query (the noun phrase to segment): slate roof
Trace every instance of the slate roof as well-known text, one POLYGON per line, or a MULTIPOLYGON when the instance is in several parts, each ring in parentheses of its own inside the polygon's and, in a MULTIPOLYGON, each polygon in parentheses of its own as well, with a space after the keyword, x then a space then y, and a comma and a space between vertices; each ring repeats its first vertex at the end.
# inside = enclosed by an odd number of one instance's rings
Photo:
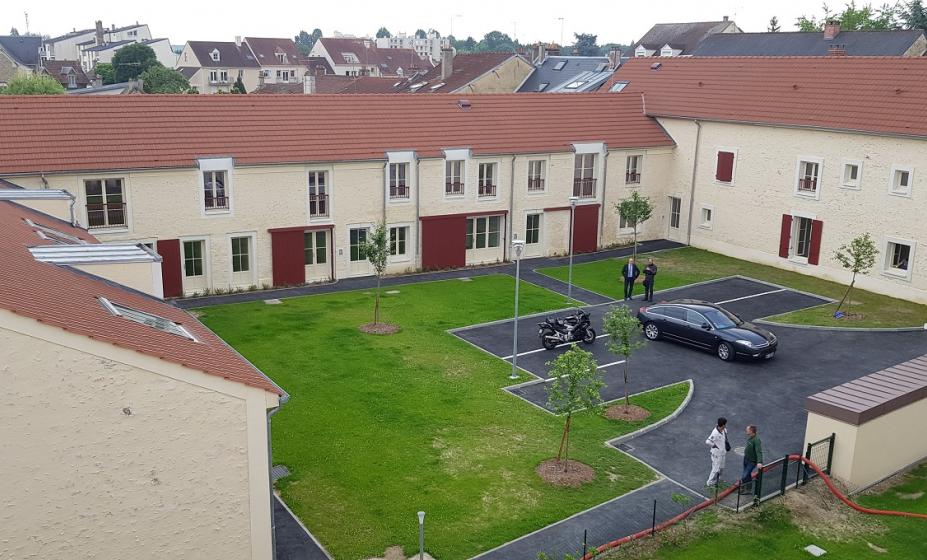
POLYGON ((53 38, 45 39, 45 43, 52 43, 57 42, 73 37, 86 34, 95 32, 95 28, 88 28, 90 29, 79 30, 75 30, 53 38))
POLYGON ((75 334, 90 337, 97 341, 136 351, 193 369, 282 395, 283 391, 212 332, 186 312, 158 299, 72 268, 38 261, 29 251, 30 247, 53 245, 55 241, 40 237, 26 219, 94 244, 99 242, 86 231, 47 215, 8 201, 0 201, 0 223, 3 228, 0 237, 0 307, 14 313, 75 334), (104 296, 111 302, 156 315, 180 324, 199 341, 194 341, 113 315, 98 300, 104 296))
POLYGON ((41 62, 45 72, 57 80, 64 86, 68 87, 68 76, 71 74, 75 75, 77 87, 84 87, 90 84, 91 80, 85 73, 78 61, 58 60, 48 60, 41 62))
POLYGON ((375 66, 379 68, 381 73, 394 76, 398 75, 398 69, 402 68, 404 75, 409 77, 414 71, 431 68, 431 63, 419 57, 414 49, 377 49, 373 40, 367 40, 369 46, 365 46, 365 40, 354 38, 327 38, 323 37, 319 40, 330 56, 335 65, 358 65, 375 66), (357 63, 348 62, 343 58, 343 53, 353 53, 358 59, 357 63))
POLYGON ((182 67, 175 69, 179 72, 186 78, 189 80, 201 69, 198 67, 182 67))
POLYGON ((518 90, 520 92, 547 92, 560 85, 573 81, 574 77, 582 72, 595 71, 603 65, 608 66, 608 57, 553 56, 548 56, 540 65, 536 65, 535 69, 518 90), (561 62, 565 63, 560 71, 554 69, 561 62), (540 85, 545 83, 549 85, 539 90, 540 85))
POLYGON ((251 52, 247 45, 243 43, 240 47, 234 42, 208 41, 188 41, 190 47, 202 67, 227 68, 256 68, 260 65, 251 52), (219 50, 220 61, 213 61, 211 55, 212 50, 219 50))
POLYGON ((633 58, 617 70, 603 91, 619 80, 629 82, 622 92, 607 95, 643 98, 647 116, 697 118, 706 120, 795 126, 896 135, 927 137, 927 57, 832 57, 695 57, 633 58))
POLYGON ((298 62, 307 68, 308 71, 313 75, 320 75, 320 70, 325 74, 334 74, 334 71, 326 58, 319 56, 314 56, 312 57, 300 57, 298 62))
POLYGON ((598 90, 614 73, 610 70, 597 72, 593 71, 582 72, 576 75, 570 80, 550 89, 548 93, 570 93, 593 92, 598 90))
POLYGON ((483 53, 461 53, 454 56, 451 75, 445 79, 440 78, 443 66, 440 64, 427 70, 424 74, 420 73, 409 77, 403 85, 399 87, 399 91, 410 93, 450 93, 465 87, 474 80, 491 71, 510 59, 519 56, 512 52, 485 52, 483 53), (418 84, 425 84, 413 89, 413 86, 418 84))
POLYGON ((682 50, 682 54, 690 54, 702 40, 711 35, 719 33, 729 25, 733 25, 732 21, 709 21, 703 22, 668 23, 656 24, 632 47, 632 51, 641 45, 650 50, 658 50, 667 44, 676 49, 682 50))
POLYGON ((0 36, 0 46, 12 57, 20 64, 31 68, 35 68, 39 62, 39 54, 42 44, 42 38, 34 36, 0 36))
POLYGON ((823 33, 813 32, 737 33, 714 34, 702 41, 692 54, 696 56, 820 56, 827 55, 830 45, 843 45, 848 56, 902 56, 924 34, 924 30, 906 30, 904 31, 842 31, 832 39, 825 39, 823 33))
POLYGON ((269 38, 247 37, 244 40, 250 48, 259 63, 263 66, 267 66, 282 65, 278 61, 276 55, 279 51, 287 55, 287 61, 286 65, 292 65, 299 64, 300 55, 295 43, 292 39, 284 38, 269 38))
POLYGON ((570 152, 574 142, 602 141, 612 148, 666 146, 675 144, 656 121, 643 115, 640 97, 604 94, 555 94, 411 95, 287 95, 27 96, 0 96, 0 130, 17 130, 16 135, 0 135, 0 175, 89 170, 194 167, 197 158, 209 156, 233 157, 237 165, 383 159, 385 150, 414 149, 422 157, 441 157, 446 147, 470 147, 475 154, 570 152))

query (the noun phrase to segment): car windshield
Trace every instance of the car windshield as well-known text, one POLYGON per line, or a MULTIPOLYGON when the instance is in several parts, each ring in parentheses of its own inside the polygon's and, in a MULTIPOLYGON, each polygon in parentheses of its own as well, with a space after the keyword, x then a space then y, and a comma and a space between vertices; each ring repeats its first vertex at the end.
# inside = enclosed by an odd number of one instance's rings
POLYGON ((701 311, 716 329, 725 329, 734 327, 743 322, 732 314, 720 309, 711 308, 707 308, 701 311))

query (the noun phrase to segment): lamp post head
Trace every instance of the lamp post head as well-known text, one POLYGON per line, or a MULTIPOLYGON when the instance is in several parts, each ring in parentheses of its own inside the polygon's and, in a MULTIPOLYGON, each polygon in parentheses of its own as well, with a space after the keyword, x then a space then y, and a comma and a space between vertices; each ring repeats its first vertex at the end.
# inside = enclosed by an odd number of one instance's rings
POLYGON ((575 207, 576 206, 579 199, 579 198, 580 197, 572 196, 569 198, 569 202, 571 207, 575 207))
POLYGON ((424 511, 419 511, 417 514, 419 522, 420 526, 421 525, 424 523, 425 513, 424 511))
POLYGON ((512 242, 512 252, 513 256, 516 260, 520 260, 522 256, 525 245, 525 241, 523 240, 514 239, 512 242))

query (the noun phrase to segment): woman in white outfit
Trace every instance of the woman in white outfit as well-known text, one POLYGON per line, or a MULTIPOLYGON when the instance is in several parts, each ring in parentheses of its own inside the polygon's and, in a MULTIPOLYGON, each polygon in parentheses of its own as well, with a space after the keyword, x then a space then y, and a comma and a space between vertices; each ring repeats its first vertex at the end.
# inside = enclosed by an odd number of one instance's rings
POLYGON ((720 475, 724 465, 727 448, 726 428, 727 420, 723 417, 719 417, 716 426, 712 431, 704 443, 710 447, 711 470, 705 486, 714 486, 720 479, 720 475))

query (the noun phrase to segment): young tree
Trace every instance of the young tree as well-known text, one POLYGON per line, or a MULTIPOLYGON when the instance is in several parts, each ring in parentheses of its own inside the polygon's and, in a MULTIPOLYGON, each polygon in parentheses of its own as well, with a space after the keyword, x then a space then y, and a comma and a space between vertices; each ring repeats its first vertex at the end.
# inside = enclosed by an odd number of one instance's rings
POLYGON ((566 416, 557 458, 558 463, 562 462, 565 471, 569 464, 569 442, 572 414, 587 408, 599 412, 602 405, 600 391, 604 384, 592 353, 579 349, 574 343, 569 350, 547 364, 550 368, 550 376, 554 379, 547 388, 548 404, 557 414, 566 416))
POLYGON ((631 197, 623 200, 615 206, 619 215, 629 226, 633 228, 633 255, 636 261, 637 240, 638 230, 639 226, 652 217, 653 207, 648 197, 643 197, 635 190, 631 197))
POLYGON ((605 315, 603 329, 610 336, 605 346, 609 351, 624 360, 623 368, 624 382, 625 405, 630 407, 629 396, 629 375, 630 359, 633 352, 642 347, 644 343, 640 336, 640 322, 627 307, 618 305, 605 315))
POLYGON ((17 31, 19 30, 15 27, 12 27, 9 34, 11 36, 18 36, 21 34, 17 31))
POLYGON ((796 25, 802 32, 818 32, 822 31, 826 22, 833 20, 839 22, 842 30, 854 31, 865 30, 887 30, 899 28, 898 21, 899 11, 903 13, 902 9, 885 3, 880 8, 873 8, 871 4, 866 4, 858 8, 855 0, 851 0, 840 13, 833 13, 827 5, 823 5, 823 15, 819 20, 814 16, 808 17, 804 15, 798 18, 796 25))
POLYGON ((238 76, 236 80, 230 89, 230 93, 237 94, 247 94, 247 92, 241 76, 238 76))
POLYGON ((927 30, 927 10, 924 6, 922 0, 912 0, 903 5, 903 7, 899 6, 898 11, 898 15, 904 25, 908 29, 918 29, 927 30))
POLYGON ((388 257, 390 253, 389 235, 388 230, 385 224, 381 222, 369 233, 369 239, 363 244, 362 249, 368 260, 374 268, 377 280, 375 304, 375 324, 380 324, 380 290, 381 278, 386 269, 388 257))
POLYGON ((393 36, 392 35, 386 27, 382 27, 377 31, 376 36, 376 38, 390 38, 393 36))
POLYGON ((55 79, 47 75, 18 75, 10 79, 6 87, 0 88, 0 94, 7 95, 48 95, 63 94, 65 91, 64 87, 55 79))
POLYGON ((108 85, 116 83, 115 76, 115 71, 111 63, 98 63, 95 67, 94 71, 102 80, 102 85, 108 85))
POLYGON ((777 16, 774 16, 770 19, 767 30, 769 32, 781 32, 781 27, 778 21, 777 16))
POLYGON ((423 39, 427 38, 427 36, 426 32, 422 29, 417 29, 414 34, 415 38, 419 39, 423 39))
POLYGON ((159 64, 151 67, 138 77, 143 80, 143 88, 145 93, 154 94, 170 94, 187 93, 190 89, 190 85, 187 79, 178 71, 170 69, 159 64))
POLYGON ((115 70, 115 79, 117 83, 125 82, 129 80, 137 78, 151 67, 160 64, 153 49, 149 46, 138 43, 134 43, 120 49, 113 55, 112 64, 115 70))
POLYGON ((852 272, 852 277, 843 297, 839 303, 835 312, 839 311, 846 301, 849 309, 848 297, 854 285, 858 273, 867 273, 874 265, 878 251, 869 233, 868 232, 851 240, 850 245, 844 244, 834 253, 834 258, 846 269, 852 272))
POLYGON ((575 38, 575 42, 573 46, 573 55, 580 56, 600 56, 600 48, 597 44, 597 35, 589 34, 584 34, 574 33, 575 38))

